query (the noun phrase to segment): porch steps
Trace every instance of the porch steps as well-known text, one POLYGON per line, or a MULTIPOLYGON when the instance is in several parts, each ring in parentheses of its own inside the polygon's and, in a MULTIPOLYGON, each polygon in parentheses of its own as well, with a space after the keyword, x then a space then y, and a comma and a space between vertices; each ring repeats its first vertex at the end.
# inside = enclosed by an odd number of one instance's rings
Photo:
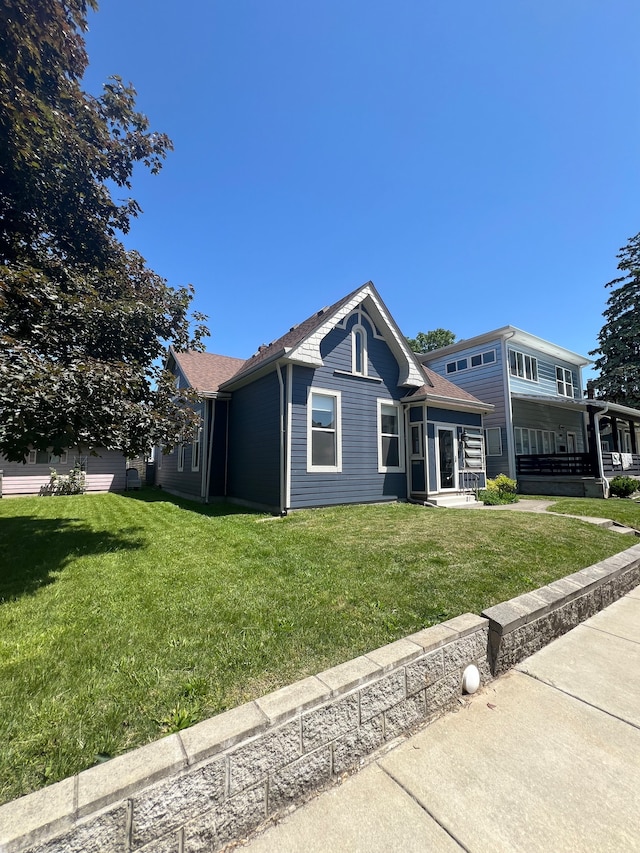
POLYGON ((458 494, 456 495, 438 495, 433 497, 429 497, 427 503, 438 507, 453 508, 461 508, 478 507, 483 506, 482 502, 477 501, 474 494, 458 494))

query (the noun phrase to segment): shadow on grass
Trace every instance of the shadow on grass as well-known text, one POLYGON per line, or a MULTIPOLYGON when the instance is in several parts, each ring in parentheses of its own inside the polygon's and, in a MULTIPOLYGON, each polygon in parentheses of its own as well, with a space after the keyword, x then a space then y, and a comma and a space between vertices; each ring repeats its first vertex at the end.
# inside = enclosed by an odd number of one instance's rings
POLYGON ((204 504, 176 496, 157 487, 145 487, 138 490, 127 491, 120 494, 124 497, 148 503, 161 502, 170 503, 183 509, 201 515, 213 517, 220 517, 234 515, 265 515, 258 511, 221 501, 204 504))
POLYGON ((137 528, 122 529, 116 534, 106 531, 94 531, 78 519, 35 519, 31 516, 0 518, 0 603, 34 592, 41 587, 54 582, 58 573, 75 558, 87 555, 98 555, 121 550, 136 550, 143 546, 143 541, 135 535, 137 528))

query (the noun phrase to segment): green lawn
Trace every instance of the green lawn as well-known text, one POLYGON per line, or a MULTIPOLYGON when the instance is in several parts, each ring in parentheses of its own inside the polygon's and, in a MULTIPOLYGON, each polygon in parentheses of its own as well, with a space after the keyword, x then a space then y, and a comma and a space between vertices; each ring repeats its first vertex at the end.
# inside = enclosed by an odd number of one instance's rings
POLYGON ((137 494, 0 500, 0 801, 8 800, 172 731, 417 630, 467 611, 474 612, 588 565, 631 545, 629 539, 573 520, 541 515, 427 509, 407 504, 303 511, 281 520, 222 507, 198 507, 151 490, 137 494))
POLYGON ((612 498, 607 500, 576 498, 554 498, 554 504, 547 510, 551 512, 605 518, 611 519, 623 525, 640 530, 640 502, 627 499, 612 498))

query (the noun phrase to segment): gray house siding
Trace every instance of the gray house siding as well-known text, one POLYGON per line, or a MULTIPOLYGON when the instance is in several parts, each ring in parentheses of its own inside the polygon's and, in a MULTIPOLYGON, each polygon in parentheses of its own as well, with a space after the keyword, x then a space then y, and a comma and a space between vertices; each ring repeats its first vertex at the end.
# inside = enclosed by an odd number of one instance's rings
POLYGON ((508 346, 508 351, 520 352, 537 359, 537 382, 511 375, 507 363, 507 370, 511 392, 530 395, 538 394, 548 396, 558 396, 556 377, 556 367, 562 367, 571 371, 573 388, 573 399, 579 399, 583 396, 578 380, 578 373, 575 366, 560 360, 554 360, 534 349, 516 344, 508 346))
MULTIPOLYGON (((156 467, 156 484, 169 491, 196 500, 200 500, 202 493, 202 438, 201 441, 201 457, 199 469, 192 472, 192 442, 187 443, 184 447, 183 470, 178 471, 178 460, 179 456, 177 447, 173 447, 170 453, 162 455, 162 460, 156 467)), ((203 405, 195 407, 202 418, 203 412, 203 405)), ((157 454, 159 458, 162 451, 158 449, 157 454)))
POLYGON ((584 433, 584 418, 582 412, 556 407, 542 406, 532 402, 515 399, 513 403, 513 422, 514 428, 519 427, 538 430, 549 430, 555 432, 559 444, 566 447, 566 435, 567 431, 575 433, 577 446, 575 451, 581 453, 587 451, 584 433))
MULTIPOLYGON (((324 365, 317 369, 295 366, 293 370, 291 421, 291 464, 290 479, 291 507, 394 500, 406 498, 406 473, 402 472, 381 473, 378 469, 378 399, 398 402, 407 390, 398 388, 399 366, 385 341, 375 337, 372 325, 363 317, 363 324, 367 332, 368 376, 352 375, 351 330, 356 320, 352 316, 345 329, 335 328, 325 338, 320 347, 324 365), (333 473, 307 471, 307 402, 310 388, 317 390, 339 391, 341 395, 341 427, 342 471, 333 473)), ((401 440, 401 461, 404 466, 404 446, 401 440)))
POLYGON ((3 472, 3 487, 2 492, 3 496, 39 494, 41 487, 48 484, 52 467, 60 475, 66 475, 73 469, 76 457, 81 455, 86 467, 86 487, 89 492, 123 491, 125 488, 126 460, 122 453, 100 448, 93 457, 86 450, 81 453, 73 449, 67 450, 67 464, 35 464, 10 462, 0 457, 0 468, 3 472))
POLYGON ((484 344, 463 349, 453 355, 446 355, 425 361, 429 368, 448 379, 459 387, 487 403, 493 404, 494 410, 484 415, 483 423, 485 430, 491 428, 501 428, 502 455, 486 456, 487 477, 494 477, 501 473, 508 473, 509 469, 506 424, 508 419, 505 395, 505 379, 502 341, 496 340, 484 344), (461 361, 466 358, 469 365, 473 357, 492 350, 495 351, 495 362, 447 374, 446 367, 448 363, 461 361))
POLYGON ((227 458, 228 400, 212 400, 212 409, 214 420, 210 464, 210 474, 209 493, 210 497, 222 497, 226 495, 227 483, 227 458))
POLYGON ((228 484, 227 497, 276 511, 280 505, 280 389, 276 370, 233 392, 229 407, 228 484))

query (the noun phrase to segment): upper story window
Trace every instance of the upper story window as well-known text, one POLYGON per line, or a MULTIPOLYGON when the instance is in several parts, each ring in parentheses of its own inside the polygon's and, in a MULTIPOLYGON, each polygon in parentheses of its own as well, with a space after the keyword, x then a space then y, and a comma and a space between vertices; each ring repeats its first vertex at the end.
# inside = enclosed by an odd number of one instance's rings
POLYGON ((556 377, 557 391, 559 395, 574 398, 573 372, 570 370, 556 365, 556 377))
POLYGON ((352 328, 352 373, 367 376, 367 336, 365 328, 362 325, 358 324, 352 328))
POLYGON ((496 355, 495 348, 484 352, 475 354, 469 357, 465 357, 457 360, 446 363, 445 369, 447 374, 455 373, 469 369, 496 362, 496 355))
POLYGON ((341 398, 339 392, 324 391, 320 392, 312 391, 308 397, 307 445, 307 467, 308 471, 327 472, 341 472, 341 398))
POLYGON ((509 350, 509 357, 510 374, 516 377, 536 382, 538 381, 538 372, 537 359, 534 357, 515 350, 509 350))

